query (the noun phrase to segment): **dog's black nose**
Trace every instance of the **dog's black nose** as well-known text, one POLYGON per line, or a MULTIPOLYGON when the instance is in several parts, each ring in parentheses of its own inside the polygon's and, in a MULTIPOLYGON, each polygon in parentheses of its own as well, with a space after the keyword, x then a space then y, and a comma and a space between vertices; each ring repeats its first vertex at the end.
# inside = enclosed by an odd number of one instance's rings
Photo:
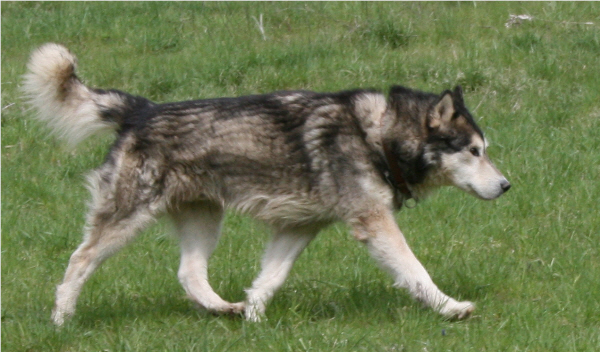
POLYGON ((503 191, 503 192, 507 192, 511 187, 511 185, 506 179, 503 183, 502 181, 501 187, 503 191))

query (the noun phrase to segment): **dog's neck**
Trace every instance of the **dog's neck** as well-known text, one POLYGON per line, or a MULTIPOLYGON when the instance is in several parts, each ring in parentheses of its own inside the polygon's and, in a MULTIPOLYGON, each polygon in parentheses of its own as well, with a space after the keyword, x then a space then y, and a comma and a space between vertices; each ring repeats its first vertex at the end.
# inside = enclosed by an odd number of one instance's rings
POLYGON ((384 142, 385 129, 390 127, 386 124, 390 122, 386 120, 387 114, 389 114, 389 106, 386 106, 384 112, 379 115, 377 123, 378 127, 378 139, 382 149, 387 169, 384 173, 387 182, 396 190, 401 193, 404 199, 412 199, 414 197, 403 174, 403 173, 398 164, 398 160, 394 155, 388 143, 384 142))
POLYGON ((383 152, 384 159, 386 165, 381 166, 385 169, 382 170, 387 182, 397 191, 401 193, 404 199, 410 199, 414 197, 408 186, 408 184, 403 176, 403 172, 399 169, 397 158, 395 158, 389 147, 383 142, 384 132, 386 128, 390 128, 385 123, 390 121, 385 119, 390 112, 390 108, 384 96, 378 93, 366 93, 356 98, 355 105, 356 115, 359 119, 362 130, 366 133, 366 142, 374 147, 379 152, 383 152))

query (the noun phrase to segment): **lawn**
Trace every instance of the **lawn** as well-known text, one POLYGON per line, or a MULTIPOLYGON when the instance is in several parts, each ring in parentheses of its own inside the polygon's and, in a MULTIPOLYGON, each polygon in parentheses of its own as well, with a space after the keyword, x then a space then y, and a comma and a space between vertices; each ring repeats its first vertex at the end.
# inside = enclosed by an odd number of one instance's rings
MULTIPOLYGON (((2 2, 2 142, 2 258, 2 350, 11 351, 595 351, 600 350, 600 64, 600 4, 595 2, 509 3, 345 2, 213 3, 185 2, 2 2), (327 227, 300 257, 288 280, 267 310, 267 321, 252 324, 238 317, 216 317, 197 309, 187 298, 177 279, 179 249, 168 222, 161 220, 134 243, 105 263, 86 285, 79 300, 77 314, 62 330, 50 323, 55 287, 60 282, 70 255, 81 240, 88 196, 84 183, 86 173, 101 163, 112 138, 92 138, 73 151, 47 133, 45 127, 32 120, 18 90, 29 52, 47 41, 62 43, 78 55, 82 80, 94 87, 119 89, 160 102, 260 93, 288 89, 331 91, 361 87, 385 90, 394 83, 437 93, 462 84, 468 105, 491 142, 489 153, 514 186, 505 196, 487 203, 453 189, 444 189, 412 209, 404 209, 396 217, 413 250, 441 289, 451 295, 477 303, 476 315, 465 321, 449 322, 415 302, 383 273, 343 224, 327 227), (510 15, 530 15, 533 19, 510 20, 510 15)), ((270 232, 266 226, 234 213, 227 215, 223 238, 210 264, 211 283, 226 300, 240 301, 258 271, 261 254, 270 232)))

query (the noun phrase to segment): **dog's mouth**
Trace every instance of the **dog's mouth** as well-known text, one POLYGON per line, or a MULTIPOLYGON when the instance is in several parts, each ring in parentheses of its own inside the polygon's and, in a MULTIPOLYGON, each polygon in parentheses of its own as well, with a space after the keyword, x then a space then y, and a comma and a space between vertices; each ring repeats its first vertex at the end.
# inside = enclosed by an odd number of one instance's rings
POLYGON ((496 189, 490 192, 486 191, 485 192, 479 191, 471 184, 467 184, 467 192, 483 200, 493 200, 498 198, 505 193, 511 188, 511 185, 506 179, 499 183, 496 189))

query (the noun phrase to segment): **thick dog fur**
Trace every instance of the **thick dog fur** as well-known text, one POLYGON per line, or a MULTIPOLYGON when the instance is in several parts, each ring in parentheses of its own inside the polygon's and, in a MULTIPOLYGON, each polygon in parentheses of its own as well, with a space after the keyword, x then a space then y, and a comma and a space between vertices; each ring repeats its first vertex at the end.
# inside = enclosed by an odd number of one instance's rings
POLYGON ((83 242, 72 255, 63 282, 58 288, 52 319, 59 326, 74 313, 77 298, 85 282, 103 261, 120 249, 159 215, 167 214, 173 219, 181 241, 181 262, 178 277, 190 298, 210 311, 225 313, 244 313, 247 319, 258 322, 264 314, 266 304, 283 283, 295 260, 321 228, 334 221, 344 221, 351 226, 355 237, 366 245, 375 259, 392 275, 397 286, 407 289, 417 299, 448 318, 465 318, 474 311, 472 302, 459 302, 440 291, 408 246, 394 219, 393 212, 408 198, 419 199, 438 186, 453 185, 484 199, 496 199, 511 186, 487 158, 485 138, 465 106, 460 88, 437 95, 396 86, 392 88, 387 99, 382 93, 371 90, 357 90, 332 93, 317 93, 305 91, 279 92, 263 95, 159 104, 118 91, 87 88, 75 75, 76 59, 65 47, 47 43, 32 54, 24 82, 24 90, 40 119, 48 123, 57 134, 73 145, 102 130, 116 131, 117 137, 104 163, 88 177, 92 198, 83 242), (221 299, 208 283, 207 262, 218 241, 223 214, 226 209, 247 213, 273 226, 274 236, 264 255, 261 273, 248 290, 246 302, 231 303, 221 299))

